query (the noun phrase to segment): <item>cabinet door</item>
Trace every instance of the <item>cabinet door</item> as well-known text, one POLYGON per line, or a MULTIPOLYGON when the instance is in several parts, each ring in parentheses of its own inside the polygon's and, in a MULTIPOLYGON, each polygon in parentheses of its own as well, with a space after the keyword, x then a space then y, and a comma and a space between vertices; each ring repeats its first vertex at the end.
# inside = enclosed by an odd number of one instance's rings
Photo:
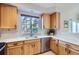
POLYGON ((50 49, 57 54, 58 54, 58 40, 51 39, 50 44, 50 49))
POLYGON ((50 29, 50 15, 48 14, 44 14, 42 15, 43 23, 43 27, 46 29, 50 29))
POLYGON ((59 48, 59 55, 67 55, 68 54, 68 50, 67 43, 59 40, 59 46, 58 44, 59 48))
POLYGON ((23 53, 23 46, 13 46, 15 47, 11 47, 7 48, 7 55, 22 55, 23 53))
POLYGON ((1 20, 1 24, 0 28, 15 28, 16 26, 17 15, 17 11, 16 7, 4 4, 1 4, 1 9, 0 7, 1 11, 0 9, 1 15, 0 14, 1 20))
POLYGON ((30 43, 26 43, 28 44, 24 44, 24 55, 30 55, 30 43))
POLYGON ((30 45, 30 54, 35 54, 40 53, 40 42, 36 41, 37 42, 32 42, 30 45))
POLYGON ((56 12, 52 14, 50 20, 51 18, 50 22, 51 26, 50 27, 55 29, 59 29, 59 25, 60 21, 59 22, 60 18, 60 13, 58 12, 56 12))
POLYGON ((79 51, 73 49, 69 49, 69 53, 67 54, 72 55, 79 55, 79 51))
POLYGON ((59 46, 59 55, 67 55, 67 48, 62 46, 59 46))
POLYGON ((33 40, 25 41, 24 44, 24 54, 27 55, 31 55, 35 54, 40 53, 40 40, 38 38, 37 40, 33 40))
POLYGON ((40 53, 40 41, 36 41, 38 42, 35 42, 34 53, 35 54, 40 53))

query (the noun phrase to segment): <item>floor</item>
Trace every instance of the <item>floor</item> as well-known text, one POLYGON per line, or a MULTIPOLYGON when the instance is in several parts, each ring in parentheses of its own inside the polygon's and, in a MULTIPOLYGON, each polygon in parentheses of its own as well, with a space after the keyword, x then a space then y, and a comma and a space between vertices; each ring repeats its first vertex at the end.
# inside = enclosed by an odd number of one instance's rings
POLYGON ((51 51, 49 51, 47 52, 39 55, 54 55, 56 54, 51 51))

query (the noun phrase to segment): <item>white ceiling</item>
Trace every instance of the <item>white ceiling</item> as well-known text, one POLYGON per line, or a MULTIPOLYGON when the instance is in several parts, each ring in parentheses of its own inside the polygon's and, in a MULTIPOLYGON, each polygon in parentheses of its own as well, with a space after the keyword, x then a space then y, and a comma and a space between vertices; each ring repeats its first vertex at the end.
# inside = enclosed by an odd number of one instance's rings
POLYGON ((59 11, 57 9, 61 7, 65 7, 78 6, 79 4, 75 3, 74 4, 72 3, 73 4, 69 3, 10 3, 13 5, 17 6, 19 10, 26 11, 33 13, 41 14, 44 13, 49 13, 50 14, 56 11, 59 11))

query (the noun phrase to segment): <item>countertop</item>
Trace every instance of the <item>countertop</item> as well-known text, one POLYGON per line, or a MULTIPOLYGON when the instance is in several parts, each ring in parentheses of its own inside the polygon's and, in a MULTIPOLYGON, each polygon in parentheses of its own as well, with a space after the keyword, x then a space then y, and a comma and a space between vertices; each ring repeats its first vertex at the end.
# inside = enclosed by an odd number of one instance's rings
POLYGON ((78 38, 73 38, 73 39, 61 36, 55 36, 51 35, 53 36, 49 35, 40 35, 40 36, 28 37, 19 37, 7 39, 0 39, 0 42, 5 42, 6 43, 19 41, 30 40, 41 38, 54 38, 54 39, 63 41, 68 42, 74 44, 79 45, 79 41, 78 38))

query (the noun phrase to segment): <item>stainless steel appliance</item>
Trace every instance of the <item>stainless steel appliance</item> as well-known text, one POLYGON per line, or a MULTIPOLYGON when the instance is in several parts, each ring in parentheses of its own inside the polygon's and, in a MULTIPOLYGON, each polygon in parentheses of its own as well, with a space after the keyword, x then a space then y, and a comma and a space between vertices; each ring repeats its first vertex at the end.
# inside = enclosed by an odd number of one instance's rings
POLYGON ((0 55, 4 55, 4 53, 5 43, 0 43, 0 55))

